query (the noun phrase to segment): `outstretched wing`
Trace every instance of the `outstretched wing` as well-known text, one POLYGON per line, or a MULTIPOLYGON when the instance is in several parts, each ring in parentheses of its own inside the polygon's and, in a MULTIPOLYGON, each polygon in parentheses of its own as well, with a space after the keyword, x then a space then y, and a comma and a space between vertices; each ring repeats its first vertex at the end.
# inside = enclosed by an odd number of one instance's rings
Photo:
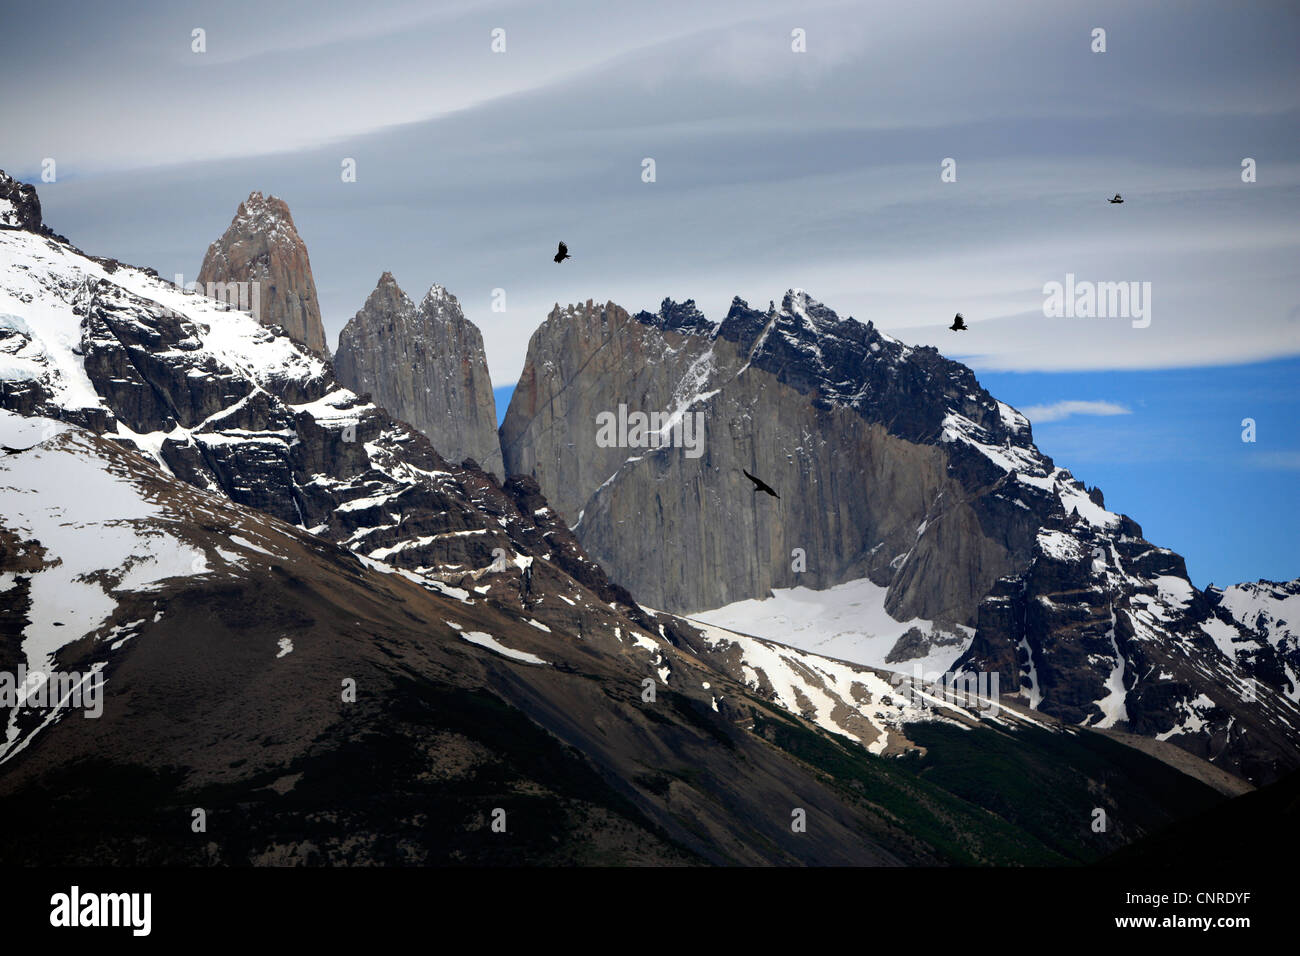
POLYGON ((562 256, 566 255, 568 251, 565 243, 561 241, 558 245, 558 254, 562 256))
POLYGON ((774 497, 779 497, 774 490, 766 483, 742 468, 742 471, 749 480, 754 483, 756 491, 762 491, 774 497))

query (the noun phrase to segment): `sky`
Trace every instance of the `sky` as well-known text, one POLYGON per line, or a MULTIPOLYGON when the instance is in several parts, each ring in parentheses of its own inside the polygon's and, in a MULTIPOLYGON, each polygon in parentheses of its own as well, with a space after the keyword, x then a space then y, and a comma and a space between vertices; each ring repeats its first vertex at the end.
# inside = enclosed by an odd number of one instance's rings
POLYGON ((330 345, 386 270, 417 301, 433 282, 447 286, 482 332, 495 386, 508 389, 522 368, 530 335, 555 303, 612 300, 632 311, 690 297, 717 320, 736 294, 758 307, 798 286, 837 310, 968 363, 998 398, 1035 410, 1038 444, 1187 558, 1196 582, 1300 576, 1300 519, 1291 503, 1300 467, 1295 376, 1300 337, 1300 9, 1293 3, 929 2, 889 5, 661 0, 653 4, 458 2, 82 2, 46 1, 37 15, 7 16, 0 51, 0 111, 0 168, 38 185, 48 224, 86 250, 193 279, 206 251, 253 189, 285 198, 309 250, 330 345), (1145 316, 1047 316, 1045 287, 1074 282, 1137 283, 1145 316), (1261 423, 1255 444, 1240 442, 1240 421, 1254 410, 1261 423), (550 259, 560 239, 574 256, 558 268, 550 259), (43 160, 56 160, 57 180, 42 182, 43 160), (506 312, 490 309, 496 289, 505 290, 506 312), (1093 52, 1095 29, 1105 29, 1106 52, 1093 52), (346 159, 356 161, 355 183, 340 176, 346 159), (958 310, 971 331, 946 330, 958 310), (493 52, 493 30, 504 30, 505 52, 493 52), (1254 160, 1255 182, 1243 182, 1243 160, 1254 160))

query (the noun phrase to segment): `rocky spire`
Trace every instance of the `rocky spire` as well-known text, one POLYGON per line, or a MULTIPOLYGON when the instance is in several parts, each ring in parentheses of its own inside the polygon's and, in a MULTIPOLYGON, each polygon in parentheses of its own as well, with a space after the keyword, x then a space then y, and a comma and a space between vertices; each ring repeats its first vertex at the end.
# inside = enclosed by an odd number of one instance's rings
POLYGON ((341 383, 355 391, 370 394, 375 402, 426 434, 440 453, 451 461, 473 458, 484 470, 505 477, 496 425, 496 411, 481 333, 475 325, 465 318, 456 297, 435 283, 418 307, 400 288, 389 271, 384 273, 363 307, 341 332, 334 368, 341 383))
POLYGON ((318 354, 328 354, 317 295, 306 246, 297 232, 289 208, 283 200, 254 191, 240 206, 225 234, 209 247, 198 276, 205 289, 208 283, 258 282, 257 315, 262 324, 282 326, 291 339, 318 354))

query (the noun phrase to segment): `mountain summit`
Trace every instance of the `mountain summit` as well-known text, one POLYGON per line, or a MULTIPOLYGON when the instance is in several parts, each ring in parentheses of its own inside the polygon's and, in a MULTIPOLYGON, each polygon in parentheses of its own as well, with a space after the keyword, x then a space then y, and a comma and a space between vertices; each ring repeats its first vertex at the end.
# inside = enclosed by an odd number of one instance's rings
POLYGON ((254 191, 240 206, 225 233, 209 247, 197 279, 206 287, 208 283, 259 282, 259 320, 265 325, 282 327, 292 340, 321 356, 328 353, 316 290, 306 246, 297 231, 289 208, 283 200, 254 191))
POLYGON ((334 363, 340 383, 359 393, 368 393, 394 416, 415 426, 427 436, 443 456, 456 463, 470 457, 488 472, 505 477, 497 431, 496 408, 480 330, 464 316, 457 298, 440 285, 433 285, 418 307, 399 287, 390 272, 385 272, 361 309, 342 330, 334 363))

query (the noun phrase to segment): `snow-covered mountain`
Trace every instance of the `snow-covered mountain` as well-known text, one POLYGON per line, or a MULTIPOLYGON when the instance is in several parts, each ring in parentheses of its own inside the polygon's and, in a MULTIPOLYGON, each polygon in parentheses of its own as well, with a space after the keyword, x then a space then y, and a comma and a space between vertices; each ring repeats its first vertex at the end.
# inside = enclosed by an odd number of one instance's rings
POLYGON ((1233 788, 1205 764, 1149 754, 1009 701, 951 700, 882 672, 644 608, 589 556, 531 476, 498 482, 482 470, 446 462, 424 436, 336 382, 329 362, 252 317, 112 259, 90 257, 45 230, 7 229, 0 244, 0 673, 102 675, 103 716, 84 721, 38 677, 12 700, 0 694, 0 858, 17 862, 439 862, 1022 863, 1090 860, 1210 805, 1233 788), (959 769, 990 748, 1019 769, 990 784, 959 769), (1121 824, 1101 835, 1051 822, 1073 812, 1084 822, 1099 803, 1121 824), (519 828, 517 842, 496 841, 483 820, 504 805, 519 828), (209 839, 178 843, 194 807, 209 808, 209 839), (1054 817, 1025 814, 1030 789, 1052 793, 1054 817), (792 831, 791 810, 806 810, 817 826, 792 831))
POLYGON ((662 710, 636 704, 652 647, 663 670, 670 666, 660 642, 570 579, 566 594, 541 588, 526 612, 493 599, 494 579, 466 591, 395 569, 175 478, 110 438, 58 422, 1 411, 0 468, 0 674, 24 674, 20 702, 0 701, 0 798, 4 862, 157 864, 741 862, 897 863, 934 861, 933 851, 856 833, 871 816, 709 707, 709 689, 745 715, 771 718, 776 710, 727 677, 673 653, 662 710), (802 845, 783 823, 784 807, 763 802, 775 792, 818 802, 824 831, 802 845), (204 840, 176 841, 177 823, 202 806, 211 822, 204 840), (82 720, 80 689, 101 679, 97 719, 82 720), (657 772, 679 760, 703 775, 686 787, 657 772), (512 841, 500 840, 483 822, 497 806, 507 810, 512 841), (595 606, 618 625, 603 627, 577 609, 595 606), (561 627, 551 603, 583 623, 561 627))
MULTIPOLYGON (((488 588, 477 579, 495 568, 519 590, 522 572, 534 554, 569 562, 577 574, 605 588, 608 582, 567 536, 548 542, 562 528, 546 507, 520 509, 536 490, 526 481, 501 486, 483 472, 447 464, 419 433, 335 382, 327 362, 247 315, 202 296, 187 293, 147 272, 107 260, 94 260, 64 244, 23 231, 0 233, 0 405, 25 416, 43 416, 82 426, 138 452, 167 474, 343 544, 368 559, 431 575, 439 580, 488 588)), ((540 566, 533 576, 538 588, 551 584, 540 566)))
POLYGON ((736 298, 722 323, 709 322, 692 303, 664 302, 657 313, 630 314, 612 303, 557 307, 532 337, 526 365, 501 431, 507 470, 531 472, 590 554, 645 602, 708 622, 857 662, 907 671, 945 662, 960 670, 998 673, 1004 693, 1019 692, 1026 705, 1074 725, 1125 729, 1175 743, 1233 772, 1264 783, 1300 765, 1300 727, 1293 642, 1256 633, 1249 622, 1235 650, 1223 636, 1235 623, 1236 596, 1217 603, 1190 584, 1182 557, 1145 540, 1136 521, 1107 510, 1100 489, 1088 488, 1035 447, 1027 418, 983 389, 969 368, 834 312, 800 289, 760 312, 736 298), (601 440, 600 415, 617 410, 663 416, 624 442, 601 440), (699 426, 694 448, 673 440, 669 424, 694 415, 699 426), (743 472, 755 474, 777 489, 780 499, 755 494, 743 472))
POLYGON ((567 592, 539 591, 525 612, 490 593, 451 588, 393 568, 171 476, 119 442, 73 425, 0 411, 0 622, 0 675, 12 673, 17 649, 29 667, 23 708, 0 703, 0 860, 9 863, 139 864, 650 863, 1056 863, 1088 861, 1219 802, 1233 788, 1202 768, 1191 777, 1136 750, 1013 708, 988 713, 894 684, 885 675, 713 628, 699 631, 657 612, 606 627, 585 616, 562 626, 553 610, 612 605, 571 580, 567 592), (67 675, 102 683, 96 720, 81 719, 82 701, 48 688, 67 675), (989 787, 958 771, 977 752, 1016 768, 989 787), (1083 822, 1099 805, 1117 822, 1105 835, 1057 823, 1072 814, 1083 822), (183 840, 195 807, 206 811, 206 833, 183 840), (808 814, 806 832, 789 826, 792 809, 808 814), (902 730, 925 733, 926 747, 907 743, 902 730), (508 839, 488 826, 504 810, 508 839), (658 699, 644 699, 646 676, 660 686, 658 699))
POLYGON ((1287 582, 1259 581, 1235 585, 1221 590, 1211 586, 1204 594, 1212 609, 1208 617, 1200 623, 1201 630, 1210 636, 1225 655, 1240 662, 1254 673, 1270 675, 1270 682, 1281 688, 1292 701, 1300 699, 1300 579, 1287 582))
MULTIPOLYGON (((23 233, 0 234, 0 349, 6 398, 16 412, 74 422, 141 454, 163 473, 346 546, 372 566, 399 568, 441 594, 506 602, 539 628, 562 629, 638 657, 660 686, 672 684, 678 650, 656 620, 589 560, 531 479, 519 476, 501 485, 484 473, 445 462, 420 434, 332 381, 328 364, 244 314, 127 266, 96 262, 59 243, 23 233)), ((868 737, 852 737, 877 750, 906 744, 898 730, 915 715, 896 708, 868 737)), ((91 632, 103 615, 59 634, 67 639, 91 632)), ((809 718, 831 730, 843 731, 828 709, 809 718)), ((834 704, 858 706, 852 693, 834 704)), ((43 618, 29 623, 27 632, 41 631, 43 618)), ((138 560, 125 553, 113 566, 138 560)), ((83 506, 94 515, 93 498, 83 506)))

